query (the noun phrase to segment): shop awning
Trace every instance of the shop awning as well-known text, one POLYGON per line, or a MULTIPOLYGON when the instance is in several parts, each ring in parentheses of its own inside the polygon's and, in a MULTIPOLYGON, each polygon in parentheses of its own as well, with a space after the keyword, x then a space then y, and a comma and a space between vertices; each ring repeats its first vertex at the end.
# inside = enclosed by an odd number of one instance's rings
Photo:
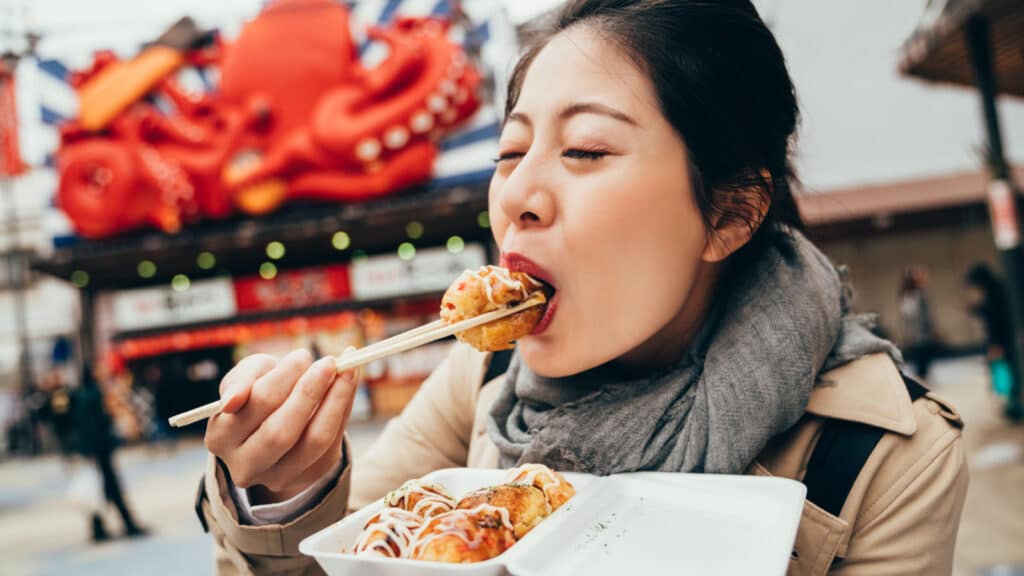
POLYGON ((269 258, 265 248, 274 241, 286 248, 284 257, 273 262, 282 269, 287 269, 350 260, 355 254, 392 252, 403 242, 411 242, 418 246, 443 246, 451 236, 458 236, 466 242, 490 242, 490 232, 481 213, 487 210, 487 181, 478 179, 460 185, 424 188, 358 204, 321 204, 290 207, 286 210, 259 218, 244 217, 185 229, 176 234, 149 232, 97 241, 82 240, 72 245, 59 248, 47 258, 34 261, 33 268, 73 282, 84 277, 90 290, 122 289, 169 283, 175 275, 186 274, 191 280, 228 275, 234 277, 255 275, 269 258), (197 265, 197 257, 205 252, 212 254, 216 264, 205 269, 197 265), (415 240, 409 236, 408 229, 411 222, 422 223, 415 240), (345 243, 340 245, 336 242, 338 232, 345 233, 345 243), (151 267, 148 271, 139 269, 142 262, 151 267))
POLYGON ((1024 97, 1024 3, 1019 0, 931 0, 918 28, 904 44, 899 68, 902 73, 929 81, 974 87, 975 82, 965 30, 967 22, 973 18, 984 18, 990 26, 993 62, 997 91, 1001 94, 1024 97))

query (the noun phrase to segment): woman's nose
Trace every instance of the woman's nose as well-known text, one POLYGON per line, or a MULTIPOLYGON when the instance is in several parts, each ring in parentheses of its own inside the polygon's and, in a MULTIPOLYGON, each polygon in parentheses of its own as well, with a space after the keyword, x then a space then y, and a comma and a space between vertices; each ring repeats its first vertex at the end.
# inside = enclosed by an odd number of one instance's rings
POLYGON ((556 214, 556 206, 550 184, 543 176, 544 168, 524 158, 497 190, 499 206, 511 224, 522 229, 551 226, 556 214))

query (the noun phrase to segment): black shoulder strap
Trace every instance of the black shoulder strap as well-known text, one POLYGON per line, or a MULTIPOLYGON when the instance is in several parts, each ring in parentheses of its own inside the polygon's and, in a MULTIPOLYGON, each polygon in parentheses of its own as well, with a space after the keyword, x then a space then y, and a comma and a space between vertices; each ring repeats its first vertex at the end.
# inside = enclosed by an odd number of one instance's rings
POLYGON ((202 507, 204 500, 207 500, 207 495, 205 485, 205 473, 200 478, 194 505, 194 509, 204 532, 209 532, 209 528, 202 507))
POLYGON ((492 353, 486 372, 481 382, 481 386, 489 382, 495 378, 503 374, 507 371, 512 356, 513 350, 501 350, 492 353))
MULTIPOLYGON (((812 453, 804 480, 807 490, 807 499, 834 516, 838 516, 861 469, 884 433, 883 429, 865 424, 833 419, 829 419, 824 423, 820 437, 812 453)), ((904 375, 903 379, 913 402, 929 391, 918 382, 904 375)))

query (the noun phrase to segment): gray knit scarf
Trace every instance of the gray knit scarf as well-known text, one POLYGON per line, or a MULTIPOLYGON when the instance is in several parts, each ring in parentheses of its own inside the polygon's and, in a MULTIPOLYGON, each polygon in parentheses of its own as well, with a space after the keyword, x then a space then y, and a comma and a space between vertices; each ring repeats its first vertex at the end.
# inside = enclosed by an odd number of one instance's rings
POLYGON ((901 362, 898 350, 889 342, 871 334, 867 317, 849 314, 852 296, 841 271, 799 232, 789 232, 745 273, 735 274, 736 281, 677 364, 668 369, 638 375, 611 363, 566 378, 544 378, 533 373, 515 354, 499 396, 491 409, 488 430, 500 453, 500 466, 509 467, 528 462, 542 463, 560 470, 607 474, 642 470, 742 474, 771 438, 789 428, 803 415, 818 374, 870 353, 884 352, 901 362))

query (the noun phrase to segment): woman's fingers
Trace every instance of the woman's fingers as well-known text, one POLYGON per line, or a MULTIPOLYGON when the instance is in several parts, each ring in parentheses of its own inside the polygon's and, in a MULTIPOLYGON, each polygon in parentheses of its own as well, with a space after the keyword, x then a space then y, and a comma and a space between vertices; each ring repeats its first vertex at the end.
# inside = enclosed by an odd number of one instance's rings
POLYGON ((225 401, 225 411, 211 419, 207 432, 207 447, 224 461, 235 484, 240 487, 263 486, 276 499, 289 497, 301 491, 337 464, 341 455, 340 446, 353 403, 358 375, 356 369, 337 374, 335 358, 325 358, 315 363, 308 352, 299 350, 288 354, 278 362, 267 356, 254 356, 244 359, 221 382, 222 397, 225 401))
POLYGON ((268 466, 274 464, 293 448, 303 434, 311 417, 329 389, 336 376, 334 358, 327 357, 318 361, 302 374, 282 404, 266 418, 244 443, 239 450, 243 458, 249 458, 255 461, 267 462, 268 466))
POLYGON ((306 350, 295 350, 284 356, 274 368, 253 382, 248 402, 233 417, 238 418, 234 428, 240 435, 239 444, 256 431, 269 416, 280 407, 289 396, 294 386, 312 364, 312 355, 306 350))
POLYGON ((209 419, 204 441, 209 451, 218 456, 225 456, 226 452, 240 443, 238 430, 238 419, 235 415, 248 401, 254 382, 272 370, 276 364, 276 359, 263 353, 246 357, 230 370, 221 381, 219 389, 221 398, 226 401, 221 413, 213 416, 209 419))
MULTIPOLYGON (((242 360, 222 382, 222 389, 228 394, 244 395, 247 400, 233 413, 221 413, 211 418, 207 428, 206 439, 207 448, 227 462, 231 452, 238 447, 258 428, 265 418, 279 406, 289 394, 294 384, 311 363, 311 355, 306 350, 297 350, 288 354, 279 362, 275 363, 272 357, 252 356, 242 360)), ((229 399, 228 405, 236 401, 229 399)))
POLYGON ((221 399, 227 401, 221 411, 228 413, 237 412, 248 400, 253 383, 258 379, 273 369, 276 363, 275 359, 271 356, 266 354, 255 354, 247 357, 242 360, 225 375, 221 382, 219 392, 221 399))
MULTIPOLYGON (((303 476, 307 470, 319 462, 326 453, 333 450, 340 459, 338 448, 350 415, 357 387, 357 376, 355 370, 349 370, 337 376, 332 384, 293 448, 274 465, 274 472, 266 479, 271 490, 279 491, 289 484, 289 475, 303 476)), ((336 465, 336 459, 329 464, 336 465)))

